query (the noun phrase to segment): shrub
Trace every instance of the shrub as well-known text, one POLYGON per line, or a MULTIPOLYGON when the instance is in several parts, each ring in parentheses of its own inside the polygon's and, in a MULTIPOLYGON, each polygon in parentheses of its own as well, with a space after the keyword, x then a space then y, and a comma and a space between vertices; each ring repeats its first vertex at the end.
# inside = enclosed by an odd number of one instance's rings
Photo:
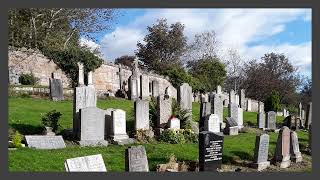
POLYGON ((174 144, 181 144, 185 143, 185 139, 183 133, 182 133, 179 131, 174 130, 170 129, 165 129, 167 130, 164 130, 161 134, 159 138, 160 141, 169 143, 174 144))
POLYGON ((266 112, 271 111, 276 111, 274 112, 280 111, 281 106, 280 103, 280 96, 278 91, 273 90, 271 93, 272 94, 268 97, 267 98, 265 102, 265 110, 266 112))
POLYGON ((198 135, 195 133, 190 129, 186 129, 181 133, 183 133, 185 141, 189 143, 198 143, 198 135))
POLYGON ((150 102, 149 103, 149 122, 150 126, 154 129, 156 125, 157 119, 157 103, 156 98, 152 97, 150 102))
POLYGON ((56 132, 59 126, 60 126, 58 122, 62 114, 61 113, 56 111, 57 110, 53 110, 46 113, 46 114, 42 116, 42 124, 45 126, 52 127, 53 132, 56 132))
POLYGON ((23 85, 36 85, 38 83, 39 79, 40 78, 35 77, 33 73, 28 73, 30 74, 21 74, 19 78, 19 82, 23 85))
POLYGON ((18 148, 22 147, 22 142, 21 144, 22 139, 22 135, 17 131, 16 131, 13 137, 12 142, 14 147, 18 148))
POLYGON ((135 139, 140 142, 150 142, 154 141, 154 134, 152 130, 136 130, 134 134, 135 139))

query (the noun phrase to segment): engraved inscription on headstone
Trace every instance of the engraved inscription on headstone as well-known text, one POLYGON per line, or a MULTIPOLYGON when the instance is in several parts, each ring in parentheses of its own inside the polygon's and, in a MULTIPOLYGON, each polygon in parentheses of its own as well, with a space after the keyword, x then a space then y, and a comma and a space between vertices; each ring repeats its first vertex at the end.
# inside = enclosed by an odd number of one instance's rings
POLYGON ((268 157, 269 139, 269 135, 267 134, 260 134, 262 135, 257 135, 256 138, 255 146, 254 157, 255 168, 257 168, 259 172, 260 171, 270 166, 270 162, 268 161, 268 157))
POLYGON ((125 170, 131 172, 149 172, 148 160, 147 159, 146 151, 144 147, 145 146, 138 145, 140 146, 135 146, 127 148, 125 152, 125 170))
POLYGON ((88 156, 80 157, 75 158, 67 159, 64 164, 65 164, 65 168, 67 172, 107 172, 107 170, 106 168, 101 154, 96 154, 98 155, 92 155, 88 156))
POLYGON ((62 137, 63 136, 49 136, 31 135, 26 135, 25 137, 27 144, 27 146, 31 148, 42 149, 56 149, 65 148, 66 146, 62 137))
POLYGON ((220 123, 218 115, 214 114, 212 114, 208 116, 207 117, 205 121, 204 128, 205 131, 216 132, 214 133, 220 132, 220 123))

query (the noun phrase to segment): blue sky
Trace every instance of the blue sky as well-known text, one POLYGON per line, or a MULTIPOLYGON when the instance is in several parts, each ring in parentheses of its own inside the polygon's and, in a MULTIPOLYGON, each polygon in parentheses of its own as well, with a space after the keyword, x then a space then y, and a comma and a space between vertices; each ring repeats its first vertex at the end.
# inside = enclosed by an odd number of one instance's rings
POLYGON ((158 18, 166 18, 169 23, 182 22, 185 26, 184 34, 188 37, 188 42, 192 42, 194 35, 202 32, 214 30, 220 43, 219 50, 219 54, 223 60, 228 58, 227 49, 233 49, 237 50, 244 61, 255 59, 259 59, 266 53, 273 52, 284 53, 289 59, 298 69, 300 73, 307 76, 311 76, 311 17, 311 9, 118 9, 119 15, 111 29, 97 34, 98 42, 84 40, 85 43, 93 47, 98 47, 107 61, 113 62, 115 58, 125 55, 133 55, 136 48, 137 41, 142 41, 147 32, 146 27, 155 23, 158 18))

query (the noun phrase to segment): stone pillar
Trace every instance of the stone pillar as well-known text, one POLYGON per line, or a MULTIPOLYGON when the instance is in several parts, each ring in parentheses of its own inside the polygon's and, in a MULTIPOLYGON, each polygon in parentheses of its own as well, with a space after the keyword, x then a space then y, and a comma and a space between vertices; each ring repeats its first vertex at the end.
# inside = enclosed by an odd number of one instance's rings
POLYGON ((78 73, 78 86, 81 86, 79 87, 84 86, 85 86, 84 81, 84 73, 83 64, 79 62, 78 65, 79 70, 78 73))
POLYGON ((89 72, 88 73, 88 86, 93 86, 91 87, 95 86, 93 84, 93 72, 91 71, 89 72))

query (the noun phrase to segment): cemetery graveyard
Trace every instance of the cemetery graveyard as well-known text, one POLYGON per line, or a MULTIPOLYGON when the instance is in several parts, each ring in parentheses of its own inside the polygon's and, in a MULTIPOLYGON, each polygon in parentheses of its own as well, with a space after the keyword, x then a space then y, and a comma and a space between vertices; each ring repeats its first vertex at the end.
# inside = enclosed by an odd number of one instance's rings
MULTIPOLYGON (((69 96, 63 94, 62 83, 58 75, 54 74, 48 79, 50 86, 49 96, 32 95, 27 97, 12 94, 9 98, 9 141, 13 131, 19 131, 23 136, 23 143, 25 147, 9 148, 9 170, 13 172, 17 171, 32 172, 52 171, 57 172, 97 171, 102 172, 148 172, 152 171, 163 172, 205 171, 218 172, 254 172, 258 171, 311 172, 311 102, 308 107, 299 106, 299 116, 291 115, 284 109, 280 116, 274 111, 265 112, 263 102, 255 102, 245 97, 245 90, 224 92, 219 85, 214 92, 198 95, 193 94, 191 86, 185 82, 174 92, 170 86, 161 89, 156 81, 150 83, 148 75, 142 74, 136 64, 127 83, 129 87, 127 98, 98 96, 95 87, 92 72, 87 73, 87 83, 84 82, 83 64, 78 64, 79 70, 78 86, 74 89, 73 95, 69 96), (60 126, 56 128, 41 125, 41 117, 46 113, 55 110, 61 113, 60 126), (178 114, 185 111, 183 116, 178 114)), ((124 81, 119 72, 119 81, 124 81)))

